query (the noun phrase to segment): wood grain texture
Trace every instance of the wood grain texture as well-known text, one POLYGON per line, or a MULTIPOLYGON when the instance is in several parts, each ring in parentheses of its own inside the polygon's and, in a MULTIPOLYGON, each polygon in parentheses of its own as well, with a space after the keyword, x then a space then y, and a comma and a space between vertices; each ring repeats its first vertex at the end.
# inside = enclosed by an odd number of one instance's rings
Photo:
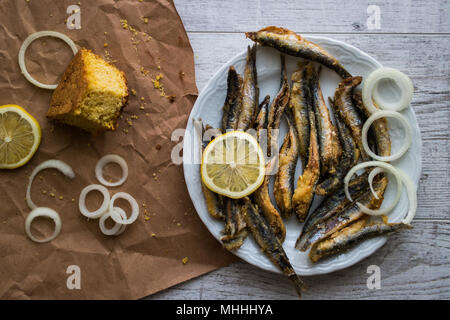
MULTIPOLYGON (((195 55, 197 84, 200 91, 220 66, 245 49, 249 42, 241 32, 258 29, 271 24, 284 26, 301 33, 317 33, 347 42, 370 54, 384 65, 400 69, 409 75, 414 82, 415 92, 412 105, 418 119, 422 137, 422 172, 418 192, 418 209, 413 230, 392 235, 386 244, 374 254, 352 267, 326 275, 305 278, 310 288, 304 295, 304 299, 450 299, 450 221, 449 210, 450 189, 449 181, 450 163, 449 150, 450 132, 449 128, 450 118, 450 38, 449 1, 364 1, 357 0, 336 2, 331 0, 309 1, 264 1, 174 0, 188 32, 195 55), (368 30, 366 24, 368 4, 380 5, 381 13, 381 30, 368 30), (380 290, 367 290, 367 267, 371 265, 380 265, 382 282, 380 290)), ((261 270, 244 262, 240 262, 166 290, 150 297, 150 299, 297 299, 291 283, 282 276, 261 270)))
POLYGON ((254 31, 269 25, 280 25, 301 33, 308 32, 321 33, 325 32, 340 33, 446 33, 450 32, 450 21, 448 17, 450 13, 450 3, 446 0, 431 1, 405 0, 398 1, 348 0, 341 1, 329 0, 314 1, 300 0, 281 0, 275 1, 253 0, 224 0, 175 0, 175 4, 188 32, 235 32, 254 31), (369 16, 367 9, 369 5, 377 5, 380 9, 380 30, 370 30, 367 26, 367 20, 369 16))
MULTIPOLYGON (((450 299, 450 293, 450 222, 430 222, 421 221, 414 223, 413 230, 392 235, 388 242, 374 254, 352 267, 326 275, 306 277, 304 279, 310 287, 304 294, 304 299, 441 299, 450 299), (381 276, 381 289, 371 291, 367 287, 367 268, 370 264, 380 266, 381 276)), ((298 299, 292 287, 291 282, 280 275, 263 271, 246 263, 240 262, 154 295, 151 299, 217 299, 221 300, 232 299, 298 299)))

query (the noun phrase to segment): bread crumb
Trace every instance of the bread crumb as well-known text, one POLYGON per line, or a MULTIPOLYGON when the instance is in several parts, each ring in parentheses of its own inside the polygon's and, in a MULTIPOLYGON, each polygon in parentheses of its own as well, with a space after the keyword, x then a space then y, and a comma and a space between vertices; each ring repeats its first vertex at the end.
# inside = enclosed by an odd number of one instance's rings
POLYGON ((62 200, 65 198, 63 196, 59 196, 59 199, 62 200))
POLYGON ((51 197, 55 197, 55 195, 53 192, 51 193, 50 194, 51 197))
POLYGON ((103 45, 105 48, 108 47, 108 43, 105 42, 103 45))
POLYGON ((142 110, 146 109, 145 108, 142 104, 139 109, 142 110))
POLYGON ((132 95, 136 96, 137 94, 137 93, 135 89, 131 89, 131 91, 132 95))
POLYGON ((156 237, 156 234, 154 233, 151 234, 152 237, 156 237))
POLYGON ((185 264, 189 261, 188 257, 184 257, 182 260, 182 263, 185 264))
POLYGON ((150 217, 146 216, 144 217, 145 221, 149 221, 150 219, 150 217))
POLYGON ((47 191, 46 190, 42 190, 42 194, 45 194, 43 195, 47 194, 47 191))

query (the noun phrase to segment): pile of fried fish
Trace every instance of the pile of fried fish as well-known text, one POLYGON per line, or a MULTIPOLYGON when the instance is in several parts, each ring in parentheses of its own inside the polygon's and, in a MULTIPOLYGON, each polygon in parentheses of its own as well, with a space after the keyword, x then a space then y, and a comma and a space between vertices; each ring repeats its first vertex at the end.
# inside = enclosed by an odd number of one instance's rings
MULTIPOLYGON (((267 133, 266 175, 262 186, 249 196, 242 199, 231 199, 214 193, 203 185, 202 188, 210 216, 225 221, 222 240, 223 246, 229 250, 236 250, 242 245, 249 233, 267 256, 288 277, 292 280, 299 295, 305 286, 292 267, 282 246, 286 232, 283 220, 293 214, 303 226, 295 247, 301 251, 309 251, 309 259, 315 263, 324 258, 346 251, 366 239, 411 227, 402 223, 388 223, 386 217, 370 217, 361 211, 357 202, 371 209, 377 209, 381 206, 388 180, 385 174, 378 174, 374 180, 372 193, 368 183, 369 170, 349 181, 349 192, 353 201, 348 200, 344 191, 344 178, 349 170, 360 160, 365 161, 370 160, 362 145, 362 126, 370 114, 362 102, 361 93, 354 89, 363 81, 361 76, 352 76, 333 56, 317 45, 286 29, 277 27, 268 27, 259 31, 246 33, 247 37, 256 43, 248 50, 243 79, 231 65, 228 72, 226 99, 223 108, 222 127, 217 130, 219 134, 228 130, 245 130, 254 129, 259 140, 262 132, 267 133), (256 45, 276 48, 281 54, 281 74, 280 89, 272 101, 267 95, 260 104, 256 65, 256 45), (324 99, 319 82, 319 74, 323 66, 332 69, 343 78, 329 102, 334 116, 334 124, 324 99), (283 54, 302 58, 289 83, 283 54), (289 129, 278 150, 278 130, 283 116, 287 121, 289 129), (270 174, 276 168, 273 193, 276 205, 272 203, 269 192, 270 174), (310 207, 315 195, 325 197, 320 205, 310 213, 310 207), (294 175, 299 157, 303 171, 295 184, 294 175)), ((391 144, 386 119, 379 119, 373 124, 369 133, 369 145, 381 156, 390 156, 391 144)), ((203 141, 204 148, 209 141, 203 141)))

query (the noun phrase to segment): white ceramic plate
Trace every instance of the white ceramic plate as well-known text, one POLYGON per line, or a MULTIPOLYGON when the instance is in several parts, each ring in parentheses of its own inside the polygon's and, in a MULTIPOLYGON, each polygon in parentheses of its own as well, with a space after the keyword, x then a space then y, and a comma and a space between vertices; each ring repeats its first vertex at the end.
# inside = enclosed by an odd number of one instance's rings
MULTIPOLYGON (((222 109, 226 93, 226 79, 229 66, 234 65, 239 74, 243 74, 246 57, 246 49, 224 65, 209 81, 199 96, 190 115, 186 130, 183 149, 184 174, 189 193, 198 214, 203 222, 216 239, 220 240, 224 222, 215 220, 208 214, 206 204, 201 189, 201 180, 199 172, 200 158, 200 144, 196 137, 196 132, 193 125, 193 119, 201 118, 204 123, 219 128, 221 123, 222 109)), ((286 238, 283 246, 296 272, 301 275, 312 275, 328 273, 351 266, 373 253, 386 242, 387 237, 379 237, 367 240, 363 242, 348 252, 333 256, 313 265, 309 260, 307 253, 299 252, 294 246, 302 226, 292 217, 285 221, 286 229, 286 238)), ((323 37, 308 36, 307 39, 315 42, 337 58, 352 75, 360 75, 364 78, 375 69, 382 65, 367 54, 352 46, 339 41, 323 37)), ((257 70, 261 101, 268 93, 273 98, 278 90, 280 81, 280 61, 279 54, 275 49, 264 47, 257 47, 257 70)), ((417 186, 419 180, 421 168, 421 144, 420 133, 413 109, 409 108, 402 112, 410 122, 413 130, 413 140, 411 148, 403 157, 392 164, 408 173, 417 186)), ((260 250, 250 235, 242 247, 234 252, 240 258, 258 267, 269 271, 280 272, 260 250)), ((326 101, 328 96, 333 96, 336 88, 341 79, 336 73, 324 67, 320 76, 321 87, 326 101)), ((408 209, 408 199, 404 190, 399 203, 389 216, 389 222, 399 222, 405 215, 408 209)), ((389 121, 389 126, 393 152, 397 151, 403 139, 403 131, 396 120, 389 121)), ((286 56, 288 78, 295 71, 297 62, 302 59, 286 56)), ((383 205, 393 200, 395 193, 395 182, 388 184, 383 205)), ((286 124, 282 123, 280 130, 280 142, 286 131, 286 124)), ((295 182, 301 171, 298 164, 295 182)), ((315 199, 312 209, 316 207, 320 201, 315 199)))

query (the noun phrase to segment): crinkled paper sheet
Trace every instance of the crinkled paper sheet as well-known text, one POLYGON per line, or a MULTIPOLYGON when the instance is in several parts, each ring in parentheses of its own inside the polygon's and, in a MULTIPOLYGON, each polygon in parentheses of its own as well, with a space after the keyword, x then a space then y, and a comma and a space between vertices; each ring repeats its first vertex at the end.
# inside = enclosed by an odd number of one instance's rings
MULTIPOLYGON (((182 166, 171 162, 171 149, 177 142, 171 142, 171 134, 175 128, 185 128, 188 115, 197 96, 195 81, 193 53, 186 33, 172 1, 104 0, 80 2, 81 29, 69 30, 66 25, 67 9, 74 1, 31 0, 30 2, 6 0, 0 2, 0 66, 0 104, 17 104, 26 108, 41 124, 43 136, 39 151, 25 167, 11 171, 0 171, 0 299, 135 299, 151 294, 228 264, 235 260, 209 233, 197 216, 187 192, 183 176, 182 166), (45 118, 52 92, 32 86, 21 74, 17 61, 18 50, 28 35, 40 30, 54 30, 68 35, 80 47, 85 47, 106 58, 114 60, 117 67, 126 73, 130 89, 136 90, 136 95, 131 94, 117 131, 93 136, 74 128, 52 123, 45 118), (94 176, 95 164, 101 156, 110 153, 119 154, 127 160, 130 169, 129 178, 123 186, 109 189, 111 194, 120 191, 128 192, 136 198, 141 208, 140 218, 119 237, 106 237, 100 232, 97 220, 89 221, 78 212, 78 195, 86 185, 97 182, 94 176), (28 178, 33 168, 43 161, 54 158, 63 160, 73 167, 77 177, 71 181, 52 169, 42 172, 33 184, 32 197, 36 204, 53 208, 60 213, 63 224, 62 232, 56 240, 47 244, 35 244, 27 238, 24 231, 24 221, 29 211, 24 199, 28 178), (66 283, 68 277, 67 268, 72 265, 79 266, 81 273, 81 289, 68 290, 66 283), (160 73, 164 76, 161 81, 166 95, 175 95, 175 101, 162 97, 151 81, 160 73), (124 19, 138 34, 123 28, 120 19, 124 19), (188 257, 189 263, 182 264, 183 257, 188 257), (144 219, 144 209, 147 210, 148 221, 144 219)), ((32 43, 27 52, 26 59, 28 69, 35 78, 46 83, 56 83, 72 56, 71 50, 62 41, 50 38, 43 38, 32 43)), ((33 228, 35 233, 49 232, 49 225, 38 221, 33 228)))

